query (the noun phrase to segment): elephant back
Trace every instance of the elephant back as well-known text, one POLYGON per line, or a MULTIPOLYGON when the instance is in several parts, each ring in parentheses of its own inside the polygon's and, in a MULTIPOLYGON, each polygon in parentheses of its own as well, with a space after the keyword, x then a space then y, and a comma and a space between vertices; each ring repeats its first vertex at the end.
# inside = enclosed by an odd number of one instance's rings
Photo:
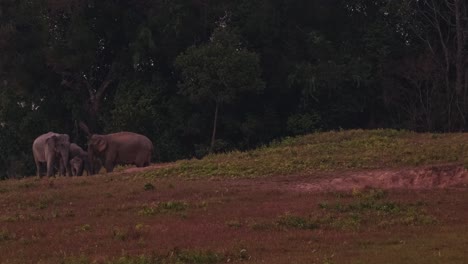
POLYGON ((106 138, 110 144, 114 143, 122 145, 130 145, 137 146, 146 150, 148 150, 152 151, 153 147, 153 145, 150 139, 143 135, 137 133, 131 132, 127 132, 123 131, 125 132, 120 132, 116 133, 108 134, 106 138))

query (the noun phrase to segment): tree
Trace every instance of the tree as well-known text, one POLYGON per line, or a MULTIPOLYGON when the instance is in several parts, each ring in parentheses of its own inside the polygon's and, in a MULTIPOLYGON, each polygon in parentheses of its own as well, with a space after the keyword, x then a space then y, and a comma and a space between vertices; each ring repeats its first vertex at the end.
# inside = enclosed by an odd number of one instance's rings
POLYGON ((257 93, 263 90, 264 84, 260 77, 259 57, 255 53, 250 52, 243 48, 238 36, 228 29, 226 25, 220 25, 213 33, 208 43, 197 46, 193 46, 177 57, 175 64, 181 73, 181 80, 179 84, 181 94, 189 97, 191 101, 200 104, 211 103, 214 107, 213 127, 210 146, 210 152, 212 152, 215 142, 219 111, 222 105, 234 103, 237 98, 249 92, 257 93))
POLYGON ((466 1, 460 0, 424 0, 420 1, 402 0, 400 11, 402 13, 403 21, 410 25, 411 33, 418 37, 421 45, 425 47, 420 55, 429 58, 429 62, 418 67, 423 68, 428 68, 425 64, 436 68, 430 82, 424 82, 427 80, 416 77, 406 79, 412 82, 415 89, 426 86, 432 87, 435 83, 437 91, 435 101, 443 101, 442 107, 433 111, 437 113, 443 112, 444 127, 446 131, 465 129, 467 124, 468 104, 468 54, 467 50, 468 42, 468 38, 466 32, 468 32, 468 5, 466 1))
POLYGON ((111 100, 110 96, 117 86, 122 74, 126 70, 132 71, 133 65, 129 47, 131 43, 141 35, 137 29, 145 17, 143 11, 145 7, 145 2, 133 5, 124 1, 112 1, 104 0, 80 4, 57 6, 46 14, 49 28, 49 34, 50 48, 47 55, 49 68, 61 78, 61 87, 66 88, 64 92, 69 99, 64 101, 74 114, 73 119, 85 119, 94 132, 102 125, 101 118, 103 110, 103 105, 111 100))

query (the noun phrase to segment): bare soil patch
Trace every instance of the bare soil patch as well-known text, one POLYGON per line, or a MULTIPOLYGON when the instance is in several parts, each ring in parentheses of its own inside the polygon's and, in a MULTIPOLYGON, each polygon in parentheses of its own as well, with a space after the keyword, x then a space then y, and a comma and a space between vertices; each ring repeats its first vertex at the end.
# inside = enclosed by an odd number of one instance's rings
POLYGON ((299 183, 293 187, 303 191, 319 192, 342 191, 348 191, 356 189, 370 188, 387 189, 436 189, 456 187, 464 187, 468 186, 468 171, 460 164, 444 164, 446 165, 423 166, 424 167, 410 168, 385 169, 365 171, 349 172, 329 178, 308 183, 299 183))

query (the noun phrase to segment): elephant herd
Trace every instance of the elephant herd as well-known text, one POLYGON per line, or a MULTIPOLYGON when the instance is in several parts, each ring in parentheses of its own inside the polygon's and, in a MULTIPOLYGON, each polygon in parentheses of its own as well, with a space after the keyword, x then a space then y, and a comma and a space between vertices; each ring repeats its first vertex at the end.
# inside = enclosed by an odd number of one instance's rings
POLYGON ((87 152, 75 143, 71 143, 68 135, 49 132, 36 138, 33 143, 32 148, 36 169, 37 176, 41 177, 41 166, 46 165, 46 176, 53 176, 57 171, 59 175, 79 176, 83 175, 84 170, 89 175, 97 174, 103 165, 107 172, 112 172, 116 165, 133 164, 139 167, 144 167, 150 164, 153 151, 153 143, 146 136, 130 132, 121 132, 103 135, 95 134, 91 134, 88 129, 84 124, 79 126, 88 134, 88 141, 87 152))

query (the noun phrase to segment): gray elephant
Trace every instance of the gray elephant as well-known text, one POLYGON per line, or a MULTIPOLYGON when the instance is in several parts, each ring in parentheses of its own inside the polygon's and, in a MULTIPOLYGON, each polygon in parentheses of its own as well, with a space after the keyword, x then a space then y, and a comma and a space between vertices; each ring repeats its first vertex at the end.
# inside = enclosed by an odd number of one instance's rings
POLYGON ((89 138, 88 143, 88 152, 89 160, 99 159, 102 163, 107 172, 112 172, 116 165, 134 164, 138 167, 144 167, 150 165, 153 148, 153 144, 150 139, 143 135, 131 132, 121 132, 104 135, 95 134, 91 134, 87 126, 82 123, 80 123, 81 128, 87 133, 89 138))
POLYGON ((89 161, 89 156, 87 152, 77 145, 71 142, 70 149, 70 159, 69 164, 73 176, 82 176, 84 171, 89 175, 93 175, 100 172, 101 165, 100 161, 96 159, 93 160, 92 165, 90 159, 89 161))
POLYGON ((70 158, 69 162, 67 162, 67 165, 71 167, 70 168, 72 171, 71 161, 76 158, 77 158, 74 163, 76 167, 80 163, 82 164, 81 165, 77 173, 78 174, 73 174, 73 170, 71 175, 78 176, 82 176, 83 174, 83 170, 85 170, 89 176, 90 174, 91 176, 90 163, 88 159, 88 155, 87 152, 82 149, 81 147, 74 143, 70 143, 70 154, 69 158, 70 158))
POLYGON ((83 174, 84 166, 84 161, 78 155, 70 160, 69 164, 71 168, 71 172, 73 176, 80 176, 83 174))
MULTIPOLYGON (((36 173, 38 177, 41 177, 41 164, 45 163, 47 167, 47 171, 46 175, 50 177, 54 175, 54 166, 58 163, 60 168, 66 168, 68 175, 72 175, 66 163, 69 159, 70 142, 68 134, 60 134, 52 132, 49 132, 40 136, 34 140, 32 147, 33 154, 36 166, 36 173)), ((61 171, 64 173, 64 170, 61 171)))

